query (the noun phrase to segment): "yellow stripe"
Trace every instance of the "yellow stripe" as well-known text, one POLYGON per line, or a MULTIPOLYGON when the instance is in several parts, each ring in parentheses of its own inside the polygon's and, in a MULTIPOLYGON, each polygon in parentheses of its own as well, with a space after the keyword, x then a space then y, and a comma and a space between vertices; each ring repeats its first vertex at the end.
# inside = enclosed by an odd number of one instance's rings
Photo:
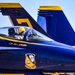
POLYGON ((17 74, 13 73, 7 73, 9 74, 6 73, 2 73, 4 74, 0 74, 1 75, 26 75, 24 74, 19 74, 15 73, 17 74))
POLYGON ((22 6, 18 3, 0 3, 0 8, 22 8, 22 6))
POLYGON ((0 35, 0 39, 5 40, 16 42, 21 43, 27 43, 27 42, 16 40, 9 38, 1 37, 0 35))
POLYGON ((0 39, 5 40, 6 40, 14 42, 27 44, 32 44, 44 46, 50 46, 50 45, 37 43, 32 42, 34 43, 30 42, 22 41, 9 38, 1 37, 0 35, 0 39))
POLYGON ((40 10, 62 10, 60 6, 41 6, 37 9, 40 10))
MULTIPOLYGON (((11 42, 21 43, 24 44, 22 43, 27 44, 31 44, 43 46, 52 46, 54 45, 44 44, 43 44, 31 42, 22 41, 14 39, 8 38, 7 38, 0 36, 0 39, 5 40, 7 40, 11 42)), ((56 47, 61 47, 59 46, 53 46, 56 47)), ((65 48, 64 46, 63 48, 65 48)))

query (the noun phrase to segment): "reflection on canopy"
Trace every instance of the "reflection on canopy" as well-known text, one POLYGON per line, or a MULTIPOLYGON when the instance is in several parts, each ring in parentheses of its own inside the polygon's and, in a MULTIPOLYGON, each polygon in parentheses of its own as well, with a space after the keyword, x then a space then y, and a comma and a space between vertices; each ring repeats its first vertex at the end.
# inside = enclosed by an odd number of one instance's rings
MULTIPOLYGON (((51 39, 39 32, 34 29, 28 27, 22 26, 25 28, 26 32, 24 34, 24 38, 21 40, 30 41, 44 41, 42 40, 49 41, 54 41, 51 39)), ((19 36, 18 29, 20 26, 14 26, 12 27, 4 27, 0 28, 0 35, 6 37, 10 38, 9 34, 9 30, 13 29, 12 33, 15 37, 13 37, 13 39, 17 39, 16 36, 18 37, 19 36), (14 33, 15 34, 13 34, 13 33, 14 33)))
POLYGON ((42 40, 49 41, 54 41, 41 33, 33 29, 29 29, 29 31, 27 33, 26 40, 29 41, 44 41, 42 40))

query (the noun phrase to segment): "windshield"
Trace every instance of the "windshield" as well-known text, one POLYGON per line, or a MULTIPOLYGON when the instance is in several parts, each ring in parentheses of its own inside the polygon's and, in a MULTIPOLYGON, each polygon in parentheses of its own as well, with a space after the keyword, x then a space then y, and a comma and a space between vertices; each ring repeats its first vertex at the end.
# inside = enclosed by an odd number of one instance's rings
POLYGON ((26 39, 28 41, 44 41, 42 40, 49 41, 53 41, 53 40, 39 32, 33 29, 30 29, 27 34, 26 39))
POLYGON ((4 27, 0 28, 0 36, 2 36, 15 39, 19 40, 32 41, 44 41, 42 40, 47 41, 53 41, 53 40, 39 32, 34 29, 28 27, 22 26, 23 27, 18 26, 14 26, 12 27, 4 27), (21 29, 25 31, 22 33, 20 33, 21 31, 21 29), (20 37, 22 38, 19 38, 20 37))

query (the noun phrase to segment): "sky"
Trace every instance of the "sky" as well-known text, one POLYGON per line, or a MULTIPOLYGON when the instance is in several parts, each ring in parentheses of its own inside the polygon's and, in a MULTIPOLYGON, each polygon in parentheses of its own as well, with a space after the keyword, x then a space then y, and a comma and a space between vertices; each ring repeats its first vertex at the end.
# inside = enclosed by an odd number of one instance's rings
MULTIPOLYGON (((65 14, 70 23, 74 30, 75 30, 75 0, 0 0, 0 2, 17 2, 21 4, 28 12, 37 22, 37 14, 39 6, 45 5, 49 6, 48 5, 50 6, 51 5, 56 5, 61 6, 61 7, 65 14)), ((11 25, 9 18, 6 16, 2 16, 1 12, 0 14, 0 27, 9 26, 11 25)))

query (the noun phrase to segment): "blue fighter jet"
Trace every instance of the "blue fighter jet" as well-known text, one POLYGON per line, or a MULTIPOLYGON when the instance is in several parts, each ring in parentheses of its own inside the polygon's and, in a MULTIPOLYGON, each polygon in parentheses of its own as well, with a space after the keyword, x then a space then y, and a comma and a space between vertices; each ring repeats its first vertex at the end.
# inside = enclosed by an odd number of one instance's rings
POLYGON ((50 35, 47 34, 37 23, 23 8, 19 3, 0 3, 1 12, 3 16, 6 15, 4 16, 9 16, 12 21, 14 25, 15 26, 9 27, 1 27, 0 30, 0 72, 12 72, 17 73, 15 72, 25 73, 27 75, 33 74, 33 75, 37 74, 38 75, 41 73, 39 72, 50 71, 75 71, 75 48, 72 46, 57 42, 52 39, 51 39, 50 35))

